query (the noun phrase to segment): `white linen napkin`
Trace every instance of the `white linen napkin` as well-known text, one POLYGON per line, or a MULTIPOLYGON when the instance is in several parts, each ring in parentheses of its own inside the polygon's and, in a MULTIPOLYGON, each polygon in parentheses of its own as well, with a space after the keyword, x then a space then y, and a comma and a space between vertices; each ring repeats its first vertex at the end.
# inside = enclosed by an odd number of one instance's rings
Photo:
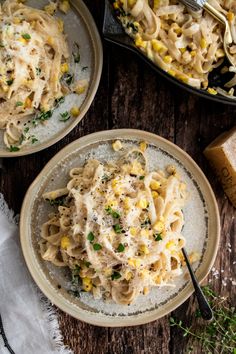
MULTIPOLYGON (((56 312, 51 305, 48 300, 44 298, 34 283, 26 267, 20 247, 17 223, 12 211, 8 209, 2 194, 0 194, 0 312, 5 333, 8 341, 15 354, 73 354, 72 351, 63 345, 63 339, 60 331, 56 312)), ((4 345, 3 338, 0 334, 0 354, 9 354, 9 350, 4 345)))

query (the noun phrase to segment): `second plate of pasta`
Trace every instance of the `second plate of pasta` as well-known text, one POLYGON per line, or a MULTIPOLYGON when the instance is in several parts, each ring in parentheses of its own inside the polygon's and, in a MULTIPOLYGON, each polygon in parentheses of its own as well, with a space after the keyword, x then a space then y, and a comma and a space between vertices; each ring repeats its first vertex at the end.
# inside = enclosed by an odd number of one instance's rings
POLYGON ((216 202, 212 191, 204 175, 189 156, 173 144, 153 134, 134 130, 114 130, 89 135, 67 146, 50 161, 32 185, 26 195, 22 209, 20 227, 23 252, 29 269, 37 284, 49 299, 62 309, 77 318, 96 325, 115 326, 142 324, 156 319, 168 313, 181 304, 192 293, 192 289, 180 248, 185 246, 200 282, 207 275, 215 259, 219 238, 219 217, 216 202))

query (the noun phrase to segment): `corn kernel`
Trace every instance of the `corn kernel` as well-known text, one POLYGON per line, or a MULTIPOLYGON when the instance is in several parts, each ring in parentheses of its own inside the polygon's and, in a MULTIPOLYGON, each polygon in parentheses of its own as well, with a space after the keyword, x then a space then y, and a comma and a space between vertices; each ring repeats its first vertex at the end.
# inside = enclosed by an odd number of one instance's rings
POLYGON ((25 101, 24 106, 26 108, 31 108, 32 104, 32 102, 30 98, 28 96, 25 101))
POLYGON ((62 33, 64 30, 64 23, 62 19, 58 18, 57 20, 59 31, 62 33))
POLYGON ((158 9, 157 8, 159 7, 159 0, 154 0, 153 5, 154 11, 158 9))
POLYGON ((178 73, 177 78, 185 83, 189 82, 188 81, 188 79, 185 75, 179 74, 178 73))
POLYGON ((149 271, 146 269, 145 269, 139 272, 139 274, 140 278, 143 279, 147 278, 149 274, 149 271))
POLYGON ((124 204, 124 209, 129 210, 130 208, 130 199, 131 198, 127 197, 124 199, 123 206, 124 204))
POLYGON ((180 48, 180 50, 182 54, 186 52, 186 48, 180 48))
POLYGON ((67 13, 69 11, 70 7, 69 1, 65 0, 64 0, 60 2, 59 7, 59 8, 62 12, 67 13))
POLYGON ((105 268, 104 271, 105 276, 110 276, 112 273, 112 268, 105 268))
POLYGON ((173 60, 171 56, 170 55, 166 55, 165 57, 164 55, 163 61, 168 64, 170 64, 172 61, 173 60))
POLYGON ((146 48, 146 46, 147 42, 144 41, 140 38, 142 37, 137 37, 135 40, 135 45, 138 47, 146 48))
POLYGON ((78 107, 75 106, 71 108, 70 112, 73 117, 78 117, 78 116, 80 113, 80 111, 78 107))
POLYGON ((128 0, 128 4, 131 8, 132 7, 135 5, 136 1, 137 0, 128 0))
POLYGON ((160 187, 160 183, 158 181, 154 180, 152 180, 150 184, 150 188, 153 190, 158 190, 160 187))
POLYGON ((170 70, 169 69, 168 74, 174 77, 176 74, 174 70, 170 70))
POLYGON ((116 10, 119 9, 119 3, 117 1, 113 3, 114 10, 115 8, 116 10))
POLYGON ((142 175, 144 174, 144 170, 143 170, 141 165, 140 162, 139 162, 135 160, 132 165, 132 167, 130 171, 131 174, 136 175, 142 175))
POLYGON ((149 288, 148 287, 144 287, 143 290, 143 294, 146 295, 149 293, 149 288))
POLYGON ((25 45, 27 44, 26 38, 25 40, 24 38, 20 37, 19 39, 19 43, 20 42, 25 45))
POLYGON ((108 200, 107 205, 108 208, 109 206, 112 207, 118 206, 118 202, 115 200, 108 200))
POLYGON ((141 252, 145 254, 146 255, 150 253, 148 247, 145 245, 141 245, 139 249, 140 251, 141 252))
POLYGON ((160 284, 162 280, 162 277, 160 276, 156 276, 155 278, 155 282, 156 284, 160 284))
POLYGON ((137 234, 137 230, 138 232, 137 228, 133 227, 132 226, 129 230, 131 235, 134 236, 138 235, 137 234))
POLYGON ((140 146, 140 150, 143 152, 147 149, 147 145, 146 142, 141 142, 139 148, 140 146))
POLYGON ((68 248, 70 244, 70 240, 68 236, 63 236, 61 239, 61 247, 62 249, 66 249, 68 248))
POLYGON ((111 183, 113 188, 117 186, 118 182, 118 180, 117 179, 113 179, 111 183))
POLYGON ((233 12, 229 11, 227 14, 227 18, 229 22, 232 22, 234 18, 234 16, 235 16, 233 12))
POLYGON ((216 52, 216 56, 217 58, 221 58, 225 56, 225 53, 223 49, 218 49, 216 52))
POLYGON ((160 233, 164 230, 164 224, 163 222, 159 220, 159 221, 156 222, 153 227, 154 231, 160 233))
POLYGON ((140 199, 137 204, 137 207, 142 209, 146 209, 148 205, 148 203, 146 199, 140 199))
POLYGON ((68 63, 64 63, 62 64, 61 65, 61 73, 67 73, 69 71, 69 67, 68 63))
POLYGON ((207 43, 205 39, 206 38, 201 38, 200 42, 200 46, 203 50, 204 49, 207 47, 207 43))
POLYGON ((209 93, 213 95, 216 95, 217 93, 217 91, 216 90, 212 88, 209 88, 207 89, 208 93, 209 93))
MULTIPOLYGON (((51 47, 54 43, 54 38, 51 36, 47 37, 47 41, 46 39, 47 45, 48 43, 51 47)), ((62 65, 64 65, 63 63, 62 65)))
POLYGON ((112 145, 112 147, 114 151, 118 151, 122 149, 123 145, 122 147, 122 144, 120 140, 116 140, 112 145))
POLYGON ((175 242, 173 241, 169 241, 168 243, 167 241, 166 247, 167 249, 172 250, 175 248, 175 242))
POLYGON ((132 277, 133 276, 132 272, 128 271, 126 271, 124 276, 125 280, 129 281, 132 277))
POLYGON ((21 21, 20 18, 16 17, 13 18, 13 23, 16 24, 20 24, 21 21))
POLYGON ((155 52, 161 52, 159 53, 167 51, 167 47, 160 41, 155 39, 152 39, 151 44, 152 42, 152 47, 155 52))
POLYGON ((196 55, 196 51, 194 50, 190 52, 190 55, 193 57, 197 56, 196 55))
POLYGON ((153 199, 157 198, 158 197, 158 193, 156 191, 152 191, 152 195, 153 199))
POLYGON ((136 259, 132 259, 132 258, 128 260, 128 264, 133 267, 136 268, 140 267, 141 263, 141 260, 137 258, 136 259))

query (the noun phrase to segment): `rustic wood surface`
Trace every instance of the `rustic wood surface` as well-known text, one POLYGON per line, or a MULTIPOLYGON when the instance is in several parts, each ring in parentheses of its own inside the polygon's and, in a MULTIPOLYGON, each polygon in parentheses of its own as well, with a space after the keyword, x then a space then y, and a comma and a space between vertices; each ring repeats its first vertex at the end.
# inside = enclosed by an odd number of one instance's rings
MULTIPOLYGON (((81 123, 66 137, 62 141, 42 152, 21 158, 4 159, 2 169, 0 169, 0 190, 4 195, 11 208, 18 214, 26 190, 46 163, 58 151, 72 141, 82 136, 96 131, 114 128, 135 128, 153 132, 175 143, 189 153, 202 168, 209 180, 217 197, 221 218, 222 227, 220 247, 215 265, 216 269, 224 269, 218 280, 211 274, 208 278, 216 291, 223 295, 228 296, 235 305, 235 293, 229 282, 223 287, 221 276, 234 277, 233 270, 233 262, 234 252, 229 252, 226 245, 230 241, 233 250, 235 250, 236 223, 234 218, 235 210, 228 201, 202 153, 204 147, 223 131, 227 130, 235 124, 236 108, 219 104, 191 95, 176 87, 154 73, 150 68, 134 55, 122 49, 104 43, 104 64, 101 82, 95 99, 89 111, 81 123)), ((76 354, 123 354, 186 353, 190 344, 176 329, 169 326, 169 316, 146 325, 128 328, 117 328, 113 329, 97 327, 80 322, 58 310, 61 329, 64 336, 64 342, 70 346, 76 354)), ((193 315, 194 296, 174 312, 175 316, 188 323, 193 315)), ((98 0, 85 0, 100 29, 102 21, 102 2, 98 0)), ((200 347, 195 347, 193 353, 204 353, 204 349, 200 347)))

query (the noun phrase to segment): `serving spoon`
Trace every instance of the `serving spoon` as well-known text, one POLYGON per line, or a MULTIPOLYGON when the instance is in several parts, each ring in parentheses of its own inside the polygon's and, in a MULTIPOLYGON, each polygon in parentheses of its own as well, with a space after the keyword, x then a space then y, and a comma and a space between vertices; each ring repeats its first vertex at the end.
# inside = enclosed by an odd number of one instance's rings
POLYGON ((234 58, 232 56, 229 51, 230 43, 231 45, 233 41, 229 24, 225 16, 222 14, 211 5, 205 0, 180 0, 181 2, 193 11, 198 11, 202 9, 206 11, 217 20, 222 24, 223 24, 225 29, 224 32, 223 41, 223 45, 224 51, 228 60, 232 66, 236 67, 236 63, 234 58))
POLYGON ((195 294, 197 299, 202 318, 205 320, 212 320, 213 318, 213 313, 211 308, 199 284, 194 273, 189 261, 185 248, 182 248, 182 252, 188 269, 190 274, 193 285, 195 290, 195 294))

